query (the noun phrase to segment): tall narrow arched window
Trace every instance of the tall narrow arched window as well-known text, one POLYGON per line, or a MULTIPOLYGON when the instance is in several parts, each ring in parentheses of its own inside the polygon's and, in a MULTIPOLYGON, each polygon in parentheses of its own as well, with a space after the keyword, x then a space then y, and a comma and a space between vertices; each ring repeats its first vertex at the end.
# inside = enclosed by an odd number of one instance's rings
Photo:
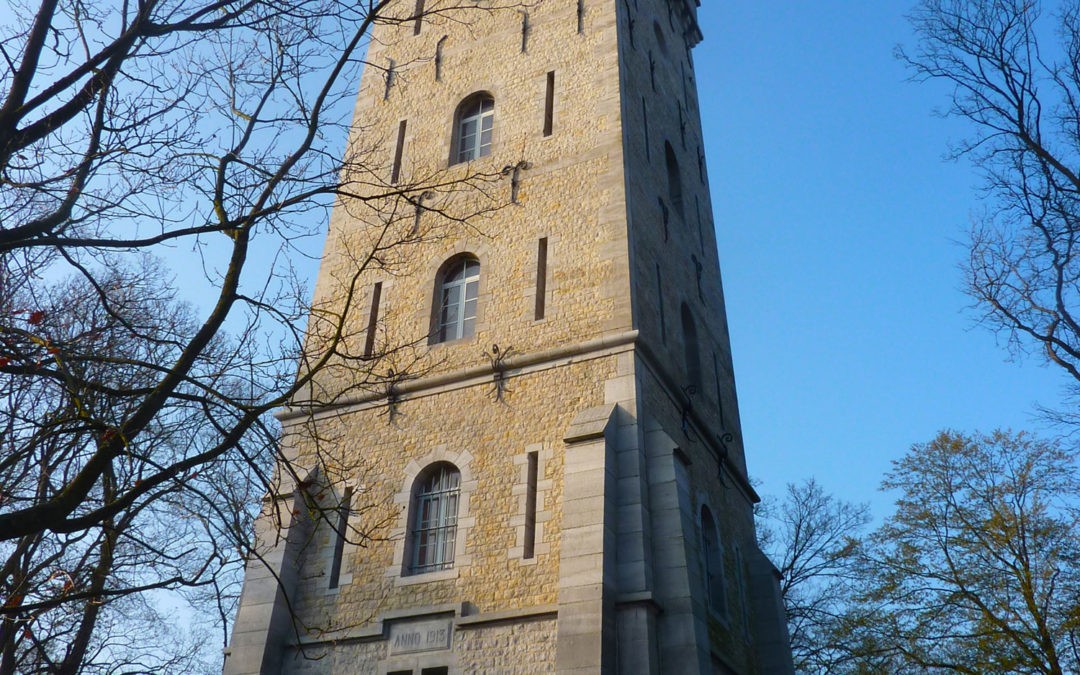
POLYGON ((470 161, 490 154, 492 142, 494 115, 494 98, 488 93, 480 93, 469 96, 459 104, 455 116, 454 139, 454 150, 451 160, 451 164, 470 161))
POLYGON ((444 265, 438 277, 437 290, 438 311, 436 318, 436 329, 433 333, 435 337, 434 342, 443 342, 471 336, 475 329, 480 273, 480 265, 477 259, 469 255, 462 255, 451 259, 444 265))
POLYGON ((702 562, 706 585, 708 605, 715 612, 723 616, 727 614, 726 584, 724 576, 723 553, 714 520, 708 508, 703 505, 701 511, 702 562))
POLYGON ((440 462, 430 466, 419 475, 414 483, 410 511, 408 542, 410 547, 407 568, 407 574, 419 574, 452 568, 454 564, 457 533, 457 520, 460 492, 460 472, 449 462, 440 462))
POLYGON ((689 384, 701 390, 701 371, 698 338, 694 319, 687 305, 683 303, 681 307, 681 321, 686 370, 689 384))
POLYGON ((685 217, 684 212, 683 197, 680 173, 678 162, 674 151, 669 141, 665 141, 665 160, 668 179, 669 193, 670 199, 676 211, 682 219, 685 217))

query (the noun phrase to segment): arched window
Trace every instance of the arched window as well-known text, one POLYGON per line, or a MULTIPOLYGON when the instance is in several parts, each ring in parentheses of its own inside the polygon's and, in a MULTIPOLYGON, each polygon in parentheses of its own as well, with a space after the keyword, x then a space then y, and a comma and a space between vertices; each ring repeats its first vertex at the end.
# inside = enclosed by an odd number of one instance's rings
POLYGON ((458 508, 460 492, 460 472, 449 462, 440 462, 430 466, 419 475, 414 483, 411 504, 408 540, 410 550, 406 573, 413 575, 453 568, 454 563, 458 508))
POLYGON ((438 280, 437 292, 438 310, 434 342, 442 342, 472 336, 475 329, 480 273, 480 265, 477 259, 469 255, 463 255, 450 259, 443 267, 438 280))
POLYGON ((702 505, 701 512, 702 560, 706 585, 708 604, 711 609, 721 615, 726 617, 727 611, 726 586, 724 576, 723 553, 720 544, 714 520, 708 508, 702 505))
POLYGON ((683 342, 685 357, 685 363, 689 384, 701 390, 701 371, 698 338, 694 319, 687 305, 683 303, 681 307, 681 318, 683 342))
POLYGON ((494 110, 494 98, 486 93, 478 93, 467 98, 459 105, 455 116, 454 147, 451 163, 467 162, 490 154, 493 130, 494 110))
POLYGON ((665 160, 668 177, 669 191, 670 199, 676 211, 684 219, 683 192, 682 194, 680 171, 674 150, 669 142, 665 140, 665 160))

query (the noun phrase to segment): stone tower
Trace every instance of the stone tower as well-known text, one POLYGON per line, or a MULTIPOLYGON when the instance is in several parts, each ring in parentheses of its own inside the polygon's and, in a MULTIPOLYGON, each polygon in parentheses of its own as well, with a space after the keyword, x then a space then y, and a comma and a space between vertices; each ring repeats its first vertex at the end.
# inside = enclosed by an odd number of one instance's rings
MULTIPOLYGON (((758 499, 747 478, 704 156, 691 48, 701 39, 693 0, 546 0, 502 10, 389 22, 374 29, 354 119, 364 138, 381 138, 378 185, 410 185, 411 176, 486 174, 481 188, 506 203, 466 227, 439 229, 454 204, 469 203, 476 195, 427 192, 407 200, 432 236, 418 236, 394 264, 364 272, 355 286, 355 354, 369 354, 385 343, 421 336, 419 343, 391 355, 422 365, 387 389, 335 399, 317 413, 321 457, 339 457, 343 485, 320 494, 341 504, 341 520, 305 518, 303 490, 321 479, 315 474, 268 500, 297 505, 260 520, 256 538, 267 547, 262 560, 250 563, 225 672, 428 674, 464 673, 786 673, 792 671, 774 569, 755 545, 752 506, 758 499), (381 538, 358 545, 342 532, 366 518, 384 518, 381 538)), ((334 209, 314 302, 331 312, 357 263, 348 243, 369 236, 378 206, 344 200, 334 209)), ((301 405, 281 413, 284 453, 303 463, 312 441, 298 430, 314 421, 301 405)), ((402 18, 424 7, 424 0, 403 0, 402 18)))

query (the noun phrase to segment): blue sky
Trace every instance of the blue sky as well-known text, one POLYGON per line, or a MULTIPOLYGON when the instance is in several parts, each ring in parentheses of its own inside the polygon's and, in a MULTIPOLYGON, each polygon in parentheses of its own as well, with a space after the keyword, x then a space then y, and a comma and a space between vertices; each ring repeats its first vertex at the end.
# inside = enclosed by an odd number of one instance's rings
POLYGON ((994 334, 975 324, 957 265, 963 257, 966 228, 979 208, 978 177, 969 163, 944 160, 950 141, 960 140, 970 129, 962 121, 937 117, 932 112, 947 103, 948 90, 939 83, 910 83, 908 70, 892 55, 897 44, 912 45, 906 2, 758 0, 751 2, 704 2, 699 12, 705 40, 694 50, 710 180, 748 464, 762 494, 781 494, 785 483, 814 475, 828 490, 848 500, 871 501, 875 516, 884 516, 890 500, 875 492, 882 473, 914 443, 930 440, 938 430, 1038 429, 1033 404, 1058 405, 1066 378, 1033 355, 1015 363, 994 334))
MULTIPOLYGON (((939 83, 910 83, 908 70, 894 56, 895 46, 914 42, 905 14, 915 0, 753 0, 704 0, 698 14, 705 39, 694 50, 706 152, 748 465, 762 495, 781 494, 785 484, 813 476, 833 493, 852 501, 871 501, 876 517, 886 515, 890 500, 876 491, 884 471, 914 443, 928 441, 940 430, 1039 429, 1034 404, 1057 405, 1068 379, 1033 355, 1015 363, 993 333, 975 325, 958 267, 968 224, 980 207, 977 176, 969 163, 944 160, 950 142, 962 139, 970 129, 962 121, 938 118, 932 111, 946 104, 949 90, 939 83)), ((293 261, 313 279, 322 240, 312 244, 315 259, 293 261)))

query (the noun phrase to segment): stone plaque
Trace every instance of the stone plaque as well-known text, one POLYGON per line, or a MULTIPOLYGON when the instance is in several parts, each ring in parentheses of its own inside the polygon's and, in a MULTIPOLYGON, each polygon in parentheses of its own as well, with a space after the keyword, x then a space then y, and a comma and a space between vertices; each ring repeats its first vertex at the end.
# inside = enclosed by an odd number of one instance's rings
POLYGON ((451 618, 412 622, 395 622, 391 624, 389 636, 389 651, 390 655, 418 652, 449 649, 451 644, 452 628, 451 618))

